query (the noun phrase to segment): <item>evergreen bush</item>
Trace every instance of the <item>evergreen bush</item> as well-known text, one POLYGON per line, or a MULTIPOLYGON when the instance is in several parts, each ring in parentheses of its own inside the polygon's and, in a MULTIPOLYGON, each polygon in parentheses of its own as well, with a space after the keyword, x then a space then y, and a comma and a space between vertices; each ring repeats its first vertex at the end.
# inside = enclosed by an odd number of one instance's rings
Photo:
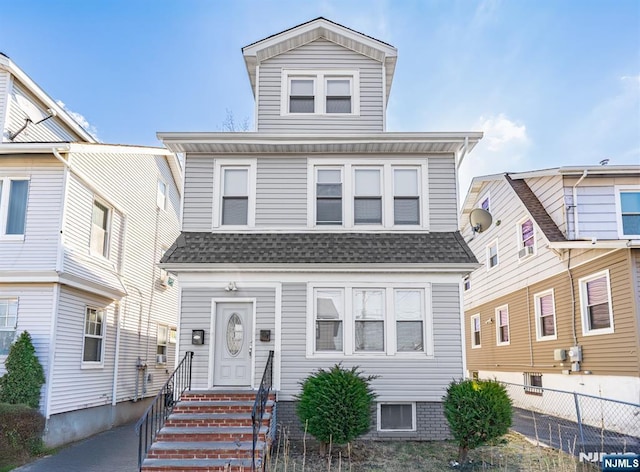
POLYGON ((45 424, 45 420, 43 416, 39 411, 22 404, 16 405, 4 403, 0 403, 0 466, 5 466, 22 462, 29 457, 40 454, 44 449, 43 443, 41 438, 45 424))
POLYGON ((370 382, 377 376, 365 376, 355 367, 347 369, 338 364, 328 370, 320 369, 301 382, 302 390, 297 397, 298 402, 296 410, 299 418, 306 430, 320 442, 323 451, 328 443, 339 444, 345 444, 370 430, 371 414, 375 395, 370 386, 370 382))
POLYGON ((39 409, 40 395, 41 388, 45 381, 43 368, 38 359, 29 333, 25 330, 12 345, 5 361, 6 373, 0 379, 0 402, 15 404, 25 404, 34 409, 39 409))
POLYGON ((449 424, 452 434, 458 445, 459 451, 458 461, 463 467, 466 463, 468 451, 484 444, 505 434, 511 425, 513 412, 511 400, 508 395, 504 386, 493 380, 469 380, 452 381, 447 388, 447 393, 444 399, 444 412, 449 424))

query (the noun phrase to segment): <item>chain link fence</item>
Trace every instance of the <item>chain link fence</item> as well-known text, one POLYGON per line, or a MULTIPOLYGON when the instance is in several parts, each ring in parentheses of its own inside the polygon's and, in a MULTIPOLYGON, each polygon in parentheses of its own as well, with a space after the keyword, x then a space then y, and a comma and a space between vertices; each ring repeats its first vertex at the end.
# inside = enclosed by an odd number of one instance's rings
POLYGON ((528 385, 501 382, 512 400, 514 408, 513 429, 540 442, 581 457, 605 453, 622 453, 627 452, 640 453, 640 404, 632 403, 589 395, 528 385))

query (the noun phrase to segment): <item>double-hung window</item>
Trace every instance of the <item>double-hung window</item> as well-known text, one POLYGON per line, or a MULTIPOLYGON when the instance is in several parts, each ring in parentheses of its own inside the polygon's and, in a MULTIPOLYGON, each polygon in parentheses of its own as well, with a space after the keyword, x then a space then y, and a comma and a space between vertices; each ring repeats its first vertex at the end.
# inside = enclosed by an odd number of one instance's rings
POLYGON ((471 319, 471 344, 472 348, 477 348, 481 347, 481 330, 480 313, 475 315, 471 316, 470 321, 471 319))
POLYGON ((96 308, 87 307, 85 314, 83 357, 83 362, 87 363, 102 364, 103 356, 104 335, 105 327, 105 320, 104 311, 96 308))
POLYGON ((302 115, 306 114, 325 115, 359 115, 359 72, 354 70, 283 70, 282 79, 281 115, 302 115))
POLYGON ((315 351, 343 351, 343 330, 344 308, 344 290, 331 288, 323 289, 317 288, 314 292, 314 299, 315 339, 315 351))
POLYGON ((363 224, 382 224, 382 202, 381 179, 381 169, 377 168, 356 168, 354 171, 354 222, 356 225, 363 224))
POLYGON ((377 289, 353 289, 353 307, 355 342, 354 346, 356 352, 361 351, 376 351, 381 352, 385 350, 384 341, 384 331, 385 310, 384 291, 377 289))
POLYGON ((398 352, 420 352, 424 351, 424 311, 423 290, 399 289, 394 289, 394 307, 396 323, 396 348, 398 352))
POLYGON ((508 345, 510 341, 509 330, 509 319, 508 306, 504 306, 500 307, 495 310, 496 324, 496 335, 497 345, 508 345))
POLYGON ((498 265, 499 261, 498 254, 498 241, 494 241, 486 247, 486 257, 487 262, 486 264, 488 270, 498 265))
POLYGON ((635 186, 631 187, 616 187, 617 200, 616 202, 618 209, 617 215, 618 219, 618 225, 620 237, 625 238, 640 238, 640 187, 635 186))
POLYGON ((591 335, 613 333, 614 331, 610 286, 609 271, 605 270, 579 280, 581 307, 583 335, 591 335))
POLYGON ((93 203, 90 248, 91 253, 99 255, 107 258, 109 254, 109 230, 111 209, 96 199, 93 203))
POLYGON ((556 331, 555 312, 554 293, 552 289, 547 291, 534 295, 535 304, 537 340, 549 340, 556 339, 556 331))
POLYGON ((394 201, 393 205, 394 211, 394 225, 420 225, 420 219, 419 174, 418 169, 412 168, 393 168, 394 188, 394 201))
POLYGON ((222 167, 222 194, 221 217, 221 225, 237 225, 235 226, 247 225, 248 221, 249 197, 249 168, 222 167))
POLYGON ((18 308, 18 298, 0 298, 0 356, 7 355, 16 333, 18 308))
POLYGON ((164 325, 158 325, 157 334, 157 356, 156 360, 157 364, 166 364, 167 360, 167 353, 168 331, 168 326, 164 325))
POLYGON ((317 168, 316 193, 316 224, 321 225, 341 225, 343 220, 342 213, 342 195, 343 191, 342 178, 342 169, 338 168, 317 168))
POLYGON ((23 239, 25 232, 29 180, 25 178, 4 178, 0 177, 0 238, 5 239, 23 239))

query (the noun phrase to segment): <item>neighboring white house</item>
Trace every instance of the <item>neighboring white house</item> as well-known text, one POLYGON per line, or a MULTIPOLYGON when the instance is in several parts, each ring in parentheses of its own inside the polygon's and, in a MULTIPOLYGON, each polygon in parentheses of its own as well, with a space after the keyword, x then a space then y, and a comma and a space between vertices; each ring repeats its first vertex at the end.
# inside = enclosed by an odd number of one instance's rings
POLYGON ((341 363, 346 367, 357 366, 367 375, 380 376, 371 383, 378 397, 371 437, 437 439, 450 435, 442 410, 442 398, 449 382, 464 375, 464 348, 461 332, 461 277, 478 266, 475 258, 457 230, 457 167, 483 136, 478 132, 385 132, 385 117, 397 56, 395 47, 320 17, 242 48, 256 106, 256 133, 164 132, 157 134, 171 151, 185 153, 185 184, 181 235, 165 254, 161 266, 179 277, 181 296, 179 355, 193 350, 193 387, 202 390, 218 387, 258 388, 270 350, 275 351, 273 370, 278 422, 291 426, 291 435, 298 434, 294 397, 300 390, 299 382, 319 368, 341 363), (204 330, 204 344, 192 343, 192 331, 204 330))
MULTIPOLYGON (((475 177, 462 209, 462 233, 483 266, 474 271, 466 281, 464 295, 468 374, 528 385, 518 405, 559 415, 567 413, 552 394, 539 391, 543 387, 610 398, 640 404, 640 165, 622 166, 567 166, 566 167, 475 177), (494 222, 486 231, 473 234, 468 214, 477 207, 488 209, 494 222)), ((621 418, 603 417, 596 408, 582 413, 582 419, 600 427, 603 421, 618 421, 608 427, 632 434, 621 418)))
POLYGON ((0 375, 4 374, 4 361, 14 337, 26 329, 30 333, 47 377, 41 396, 41 410, 47 419, 45 442, 53 446, 76 440, 139 416, 145 405, 142 399, 156 394, 174 368, 178 289, 156 263, 178 234, 182 171, 176 155, 162 148, 100 144, 6 56, 0 55, 0 307, 0 375))

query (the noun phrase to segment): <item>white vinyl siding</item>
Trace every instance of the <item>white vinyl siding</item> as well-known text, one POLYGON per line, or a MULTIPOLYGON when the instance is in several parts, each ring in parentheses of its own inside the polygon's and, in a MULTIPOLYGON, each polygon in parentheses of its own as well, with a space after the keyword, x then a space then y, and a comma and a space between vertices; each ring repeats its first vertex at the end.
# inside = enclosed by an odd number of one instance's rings
MULTIPOLYGON (((301 133, 315 132, 320 133, 361 133, 382 132, 384 128, 384 101, 383 67, 382 63, 343 47, 324 39, 319 39, 258 63, 259 71, 257 89, 257 131, 264 132, 301 133), (350 78, 344 72, 357 72, 352 85, 352 113, 295 114, 283 113, 288 107, 288 91, 282 88, 288 86, 287 76, 283 74, 283 70, 294 70, 305 74, 321 71, 330 74, 335 74, 337 78, 350 78), (355 101, 359 99, 359 107, 355 101)), ((320 97, 315 97, 314 110, 326 107, 326 96, 322 93, 323 99, 318 103, 320 97)), ((316 74, 314 88, 326 87, 325 83, 318 84, 319 79, 316 74)))
POLYGON ((579 280, 580 300, 583 335, 588 335, 609 334, 614 332, 613 316, 613 312, 611 304, 611 293, 609 271, 605 270, 579 280))

